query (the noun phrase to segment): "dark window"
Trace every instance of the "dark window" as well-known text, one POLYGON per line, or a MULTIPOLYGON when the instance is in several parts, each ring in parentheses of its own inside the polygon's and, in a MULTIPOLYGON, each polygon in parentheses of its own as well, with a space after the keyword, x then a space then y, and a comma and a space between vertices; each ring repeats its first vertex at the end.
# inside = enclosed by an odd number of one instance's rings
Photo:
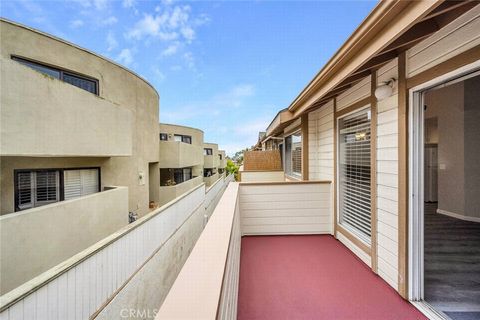
POLYGON ((213 155, 213 150, 210 148, 204 148, 204 155, 213 155))
POLYGON ((44 65, 39 63, 16 57, 12 57, 12 59, 35 70, 45 74, 61 80, 77 87, 92 93, 98 95, 98 81, 87 77, 78 75, 73 73, 56 68, 44 65))
POLYGON ((167 141, 168 139, 168 134, 166 133, 160 133, 160 140, 163 141, 167 141))
POLYGON ((66 199, 71 199, 100 191, 100 168, 79 168, 77 169, 56 169, 14 170, 15 199, 15 211, 24 210, 56 202, 66 199))
POLYGON ((175 169, 160 169, 160 185, 163 186, 170 186, 182 183, 183 182, 187 181, 193 178, 192 172, 192 168, 177 168, 175 169))
POLYGON ((180 142, 191 144, 192 143, 192 139, 191 136, 183 135, 174 135, 174 140, 180 142))
POLYGON ((209 177, 213 175, 214 174, 214 170, 212 169, 204 169, 204 177, 209 177))
POLYGON ((219 154, 219 159, 222 160, 222 154, 219 154))

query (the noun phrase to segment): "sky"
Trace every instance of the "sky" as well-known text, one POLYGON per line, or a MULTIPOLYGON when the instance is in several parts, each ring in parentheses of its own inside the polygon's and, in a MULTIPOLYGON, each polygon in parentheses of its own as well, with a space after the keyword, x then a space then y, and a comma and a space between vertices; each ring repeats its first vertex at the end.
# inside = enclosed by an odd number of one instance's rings
POLYGON ((75 0, 66 2, 42 0, 3 0, 0 4, 0 16, 57 36, 109 58, 136 72, 154 86, 160 95, 160 122, 191 126, 204 130, 205 142, 215 142, 230 155, 257 142, 258 132, 265 130, 278 111, 288 106, 375 6, 375 1, 193 1, 185 2, 170 0, 151 1, 129 0, 75 0))

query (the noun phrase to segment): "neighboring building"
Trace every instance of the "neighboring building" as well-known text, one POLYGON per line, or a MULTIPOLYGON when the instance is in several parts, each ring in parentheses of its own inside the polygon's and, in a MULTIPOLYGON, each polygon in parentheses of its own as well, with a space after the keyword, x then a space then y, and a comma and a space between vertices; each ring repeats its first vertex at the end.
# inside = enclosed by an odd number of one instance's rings
POLYGON ((218 149, 218 144, 210 143, 204 143, 203 147, 204 161, 204 168, 203 172, 204 182, 206 183, 207 187, 211 185, 219 178, 219 174, 218 169, 220 161, 218 154, 219 154, 218 149))
POLYGON ((203 182, 203 171, 204 159, 203 140, 204 132, 198 129, 183 126, 167 124, 159 124, 160 153, 160 158, 159 162, 160 172, 160 182, 159 205, 163 205, 197 186, 203 182))
POLYGON ((1 73, 1 143, 0 147, 1 175, 1 250, 2 254, 1 271, 2 293, 54 266, 129 223, 129 211, 141 216, 149 212, 149 201, 159 193, 158 179, 150 174, 158 171, 159 150, 158 134, 159 95, 149 83, 128 69, 96 54, 48 34, 1 19, 0 37, 1 73))
POLYGON ((218 155, 219 157, 219 161, 218 172, 221 176, 225 171, 227 161, 226 156, 226 152, 223 150, 219 150, 218 155))

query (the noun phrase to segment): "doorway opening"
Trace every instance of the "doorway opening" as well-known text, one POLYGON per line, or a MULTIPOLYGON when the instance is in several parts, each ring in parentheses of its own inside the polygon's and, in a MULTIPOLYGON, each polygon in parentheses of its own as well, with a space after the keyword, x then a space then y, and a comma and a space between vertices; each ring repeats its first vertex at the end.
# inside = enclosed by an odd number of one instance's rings
POLYGON ((449 318, 456 320, 473 319, 480 319, 480 71, 470 69, 455 76, 432 83, 411 92, 410 129, 410 162, 409 241, 410 257, 409 289, 410 300, 423 302, 440 317, 449 318))

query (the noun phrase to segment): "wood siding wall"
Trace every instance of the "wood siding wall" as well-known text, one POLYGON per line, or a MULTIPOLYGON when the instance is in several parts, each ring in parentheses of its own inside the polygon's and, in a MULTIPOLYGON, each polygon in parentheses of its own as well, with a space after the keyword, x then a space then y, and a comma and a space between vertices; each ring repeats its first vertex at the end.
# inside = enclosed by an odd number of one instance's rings
MULTIPOLYGON (((398 289, 398 85, 395 83, 392 96, 377 102, 377 260, 378 266, 377 270, 379 275, 396 290, 398 289)), ((392 78, 398 79, 398 63, 396 58, 378 70, 377 75, 377 86, 392 78)))
POLYGON ((475 7, 430 37, 426 39, 407 51, 407 77, 411 77, 429 69, 476 46, 480 45, 480 6, 475 7))
POLYGON ((332 100, 317 110, 309 113, 308 129, 309 139, 309 180, 324 180, 333 181, 334 175, 334 122, 334 104, 332 100))
POLYGON ((331 183, 295 183, 273 184, 269 185, 261 184, 255 185, 246 184, 240 186, 240 202, 242 231, 243 235, 263 235, 286 234, 330 234, 332 226, 331 220, 332 215, 331 198, 331 183))
POLYGON ((336 110, 337 112, 356 103, 363 99, 370 97, 371 87, 371 76, 367 76, 348 90, 341 94, 337 97, 336 106, 336 110))

